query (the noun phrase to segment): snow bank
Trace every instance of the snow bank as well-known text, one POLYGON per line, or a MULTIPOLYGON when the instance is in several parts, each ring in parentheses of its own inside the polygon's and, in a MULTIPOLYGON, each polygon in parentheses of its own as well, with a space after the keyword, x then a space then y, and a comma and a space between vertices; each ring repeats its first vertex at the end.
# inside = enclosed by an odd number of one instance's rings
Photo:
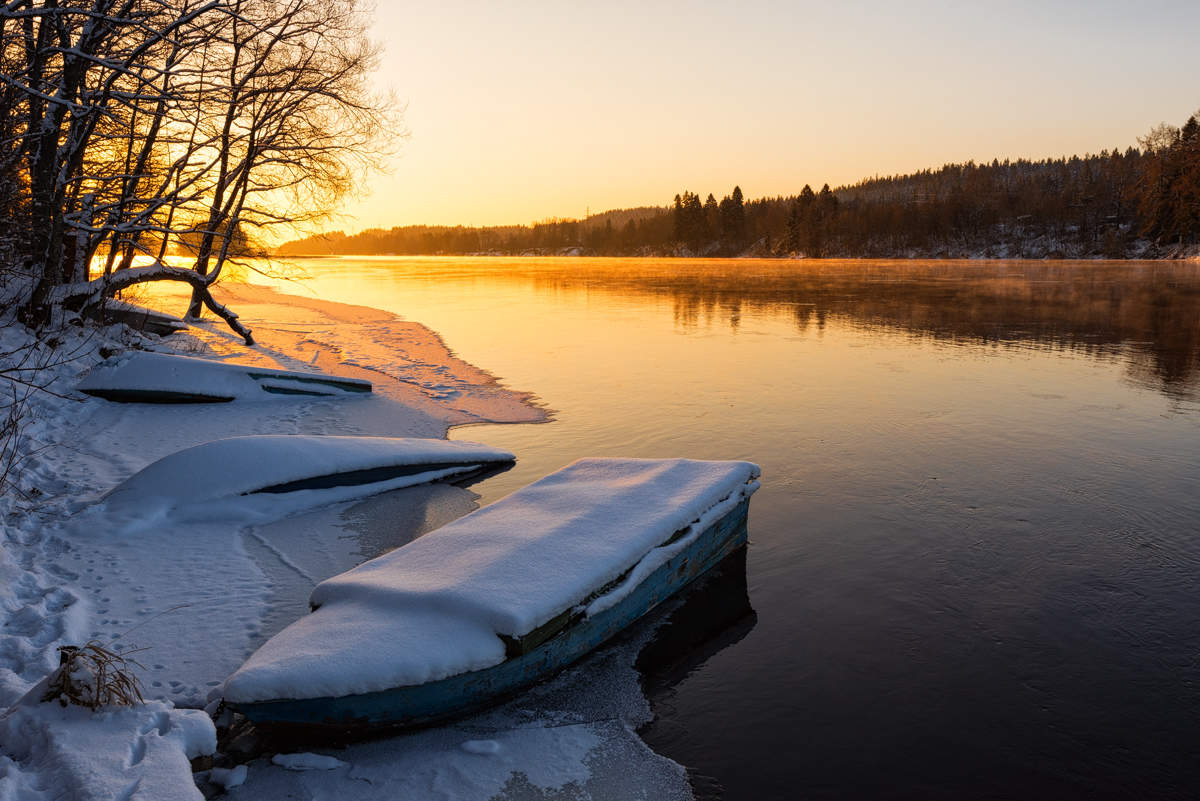
POLYGON ((37 702, 44 685, 37 685, 27 696, 0 717, 0 799, 48 799, 69 798, 75 801, 110 801, 114 799, 179 800, 204 798, 193 782, 190 758, 215 753, 217 736, 211 719, 201 710, 176 710, 169 703, 152 702, 130 707, 113 707, 94 712, 81 707, 37 702))
MULTIPOLYGON (((455 746, 464 736, 454 730, 435 729, 396 741, 383 741, 352 746, 353 762, 336 770, 298 770, 279 765, 280 756, 273 759, 271 765, 252 762, 246 784, 230 792, 232 801, 293 798, 302 799, 352 798, 356 801, 391 801, 417 799, 421 801, 462 801, 498 798, 670 798, 647 792, 635 784, 624 793, 593 794, 577 791, 587 783, 593 772, 589 762, 612 741, 625 745, 603 727, 583 724, 548 726, 528 726, 496 734, 502 746, 493 753, 472 753, 455 746), (517 788, 513 795, 504 791, 517 788)), ((624 766, 627 774, 636 772, 640 766, 624 766)))
POLYGON ((289 770, 303 771, 308 770, 332 770, 349 766, 347 763, 333 757, 307 752, 306 753, 276 754, 271 760, 273 764, 289 770))
POLYGON ((283 698, 308 698, 362 693, 422 683, 498 664, 506 657, 499 635, 521 636, 589 598, 630 571, 644 576, 651 571, 637 571, 639 561, 659 559, 655 551, 677 534, 686 538, 713 508, 736 503, 757 489, 758 466, 745 462, 707 462, 688 460, 588 459, 576 463, 399 549, 317 585, 311 599, 316 611, 286 628, 263 646, 225 683, 225 698, 237 704, 283 698))
POLYGON ((324 396, 371 392, 371 382, 322 374, 281 370, 162 353, 135 351, 108 360, 92 368, 77 387, 80 392, 114 400, 157 400, 171 402, 185 399, 222 401, 235 400, 267 400, 276 395, 324 396))
POLYGON ((208 772, 208 780, 212 783, 219 786, 227 791, 240 786, 245 782, 248 772, 248 768, 243 764, 228 769, 224 768, 214 768, 208 772))
MULTIPOLYGON (((511 463, 516 459, 512 453, 477 443, 416 438, 302 435, 250 435, 217 440, 181 450, 152 463, 116 487, 106 498, 109 508, 142 507, 155 501, 169 505, 201 502, 253 493, 311 479, 341 476, 361 484, 388 481, 387 489, 413 485, 451 474, 471 472, 487 465, 511 463), (416 467, 420 470, 409 475, 389 475, 387 468, 416 467), (379 471, 372 476, 359 471, 379 471)), ((325 487, 337 486, 340 482, 330 482, 325 487)))

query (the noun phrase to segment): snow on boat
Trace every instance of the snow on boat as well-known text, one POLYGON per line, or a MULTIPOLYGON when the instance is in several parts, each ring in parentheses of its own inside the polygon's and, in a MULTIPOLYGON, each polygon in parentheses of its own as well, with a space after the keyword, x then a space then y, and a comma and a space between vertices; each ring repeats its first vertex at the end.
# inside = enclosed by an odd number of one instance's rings
POLYGON ((758 488, 759 467, 750 463, 681 460, 584 459, 392 552, 317 585, 310 600, 314 610, 273 637, 225 682, 225 701, 258 723, 351 727, 423 725, 485 705, 547 677, 598 647, 746 543, 749 496, 758 488))
POLYGON ((378 484, 381 491, 445 479, 455 479, 516 461, 513 453, 477 443, 431 439, 351 436, 253 435, 216 440, 179 451, 155 461, 116 487, 105 499, 109 507, 196 504, 224 498, 263 493, 272 494, 378 484))
POLYGON ((109 298, 102 304, 90 307, 86 311, 87 315, 105 322, 114 322, 123 323, 137 330, 164 336, 186 330, 189 326, 185 321, 177 317, 141 306, 109 298))
POLYGON ((86 394, 118 402, 174 403, 203 403, 228 402, 237 399, 264 399, 273 395, 332 396, 372 392, 370 381, 320 374, 273 369, 170 354, 136 351, 114 357, 92 368, 76 389, 86 394))

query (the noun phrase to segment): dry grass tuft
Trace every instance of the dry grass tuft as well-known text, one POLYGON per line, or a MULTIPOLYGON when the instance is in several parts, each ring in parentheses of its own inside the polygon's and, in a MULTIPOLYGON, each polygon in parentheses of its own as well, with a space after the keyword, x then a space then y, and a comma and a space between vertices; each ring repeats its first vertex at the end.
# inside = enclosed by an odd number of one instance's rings
POLYGON ((144 702, 140 685, 130 666, 135 665, 141 667, 137 662, 125 658, 134 651, 116 652, 95 641, 91 641, 82 646, 60 646, 60 667, 51 675, 46 693, 42 697, 43 702, 58 700, 61 705, 76 704, 93 710, 110 705, 132 705, 144 702))

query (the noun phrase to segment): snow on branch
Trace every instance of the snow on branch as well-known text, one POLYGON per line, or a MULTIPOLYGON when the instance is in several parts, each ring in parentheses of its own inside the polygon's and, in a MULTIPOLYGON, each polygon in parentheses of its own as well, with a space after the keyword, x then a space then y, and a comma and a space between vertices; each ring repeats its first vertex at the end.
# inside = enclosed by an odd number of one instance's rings
POLYGON ((162 263, 149 266, 125 269, 90 281, 64 285, 55 288, 50 300, 58 306, 75 307, 97 303, 103 298, 138 284, 166 280, 188 283, 200 296, 204 305, 224 320, 232 330, 244 339, 246 345, 254 345, 252 332, 241 323, 238 315, 212 297, 209 278, 190 269, 174 267, 162 263))

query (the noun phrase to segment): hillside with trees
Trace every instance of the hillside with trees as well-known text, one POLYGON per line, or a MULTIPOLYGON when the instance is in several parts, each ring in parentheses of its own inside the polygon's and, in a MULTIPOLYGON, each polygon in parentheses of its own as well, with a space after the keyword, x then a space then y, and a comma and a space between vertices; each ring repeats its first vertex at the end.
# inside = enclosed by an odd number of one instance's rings
POLYGON ((337 232, 287 243, 277 250, 278 255, 463 254, 676 255, 685 256, 1007 258, 1150 258, 1179 256, 1194 249, 1200 239, 1200 123, 1194 115, 1182 128, 1161 124, 1139 140, 1139 146, 1068 158, 953 164, 908 175, 871 178, 842 188, 804 186, 796 195, 746 200, 738 186, 722 198, 683 191, 667 206, 610 211, 581 220, 550 220, 527 226, 481 227, 406 226, 351 235, 337 232))

